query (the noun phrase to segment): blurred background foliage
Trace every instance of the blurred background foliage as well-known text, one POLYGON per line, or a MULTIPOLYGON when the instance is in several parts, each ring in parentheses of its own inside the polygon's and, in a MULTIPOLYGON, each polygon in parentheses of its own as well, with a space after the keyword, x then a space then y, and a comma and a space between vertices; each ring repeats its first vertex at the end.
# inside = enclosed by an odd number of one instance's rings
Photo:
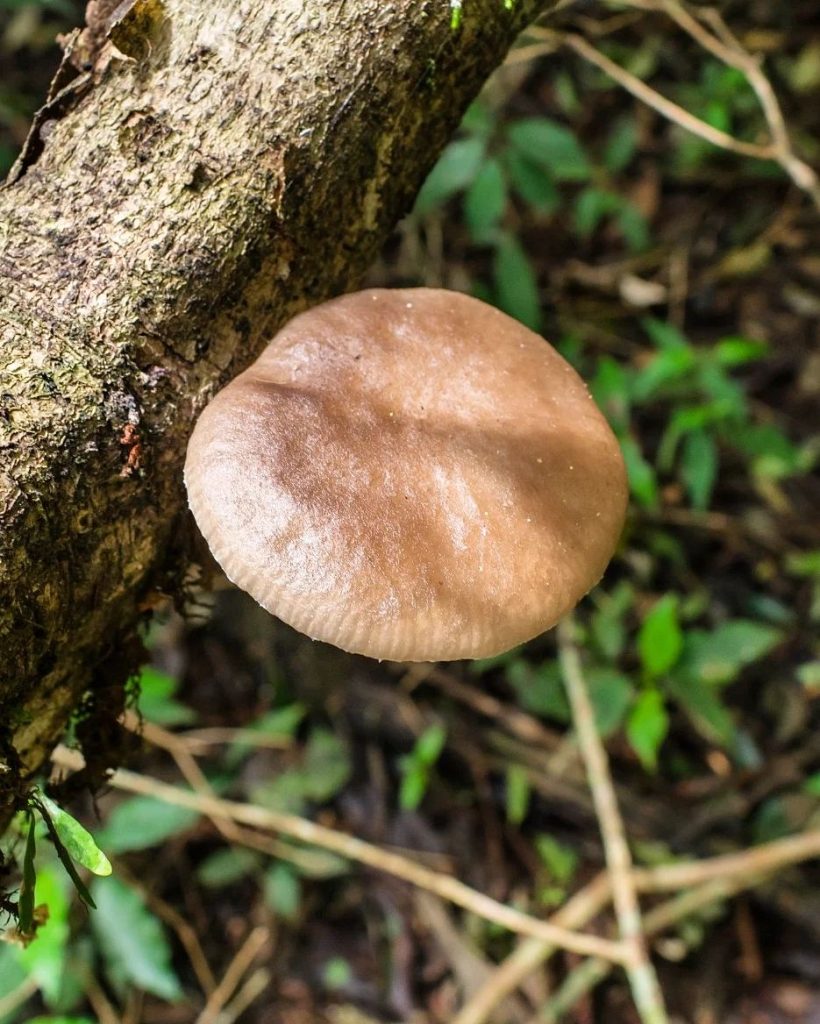
MULTIPOLYGON (((742 848, 820 824, 820 476, 820 239, 817 210, 776 164, 718 149, 647 108, 574 51, 542 55, 543 45, 526 38, 473 105, 368 279, 368 284, 441 286, 471 291, 545 334, 586 378, 624 447, 632 495, 627 527, 612 567, 575 615, 597 721, 612 756, 625 818, 638 860, 654 863, 742 848)), ((551 635, 491 661, 443 666, 378 665, 312 645, 263 614, 247 598, 209 579, 192 583, 189 608, 157 614, 145 633, 151 660, 134 684, 134 702, 146 720, 144 752, 132 763, 143 772, 171 780, 194 757, 215 792, 308 816, 382 844, 406 849, 497 897, 541 916, 601 867, 602 857, 551 635)), ((49 919, 28 948, 0 944, 0 1022, 193 1021, 252 926, 267 928, 267 957, 242 1021, 450 1021, 460 1000, 512 947, 512 938, 476 917, 432 910, 403 884, 356 869, 336 855, 278 840, 274 851, 226 842, 206 819, 151 798, 110 795, 72 806, 115 862, 115 878, 94 880, 95 913, 86 914, 47 844, 38 848, 37 903, 48 902, 49 919)), ((806 868, 758 891, 741 906, 687 919, 659 950, 669 1002, 687 1021, 695 1000, 708 1020, 746 1020, 748 1006, 783 1021, 784 1004, 820 1009, 820 894, 817 871, 806 868)), ((768 128, 749 81, 675 28, 654 4, 570 3, 554 25, 585 37, 604 55, 705 123, 745 141, 765 140, 768 128)), ((813 0, 753 0, 720 8, 742 44, 765 62, 795 148, 809 163, 820 164, 820 26, 813 0)), ((58 57, 53 37, 81 19, 70 0, 0 0, 0 171, 9 169, 58 57)), ((631 1021, 622 986, 610 983, 567 1020, 631 1021)), ((530 1021, 545 990, 537 980, 496 1020, 530 1021)), ((8 883, 13 888, 25 827, 5 840, 8 883)))

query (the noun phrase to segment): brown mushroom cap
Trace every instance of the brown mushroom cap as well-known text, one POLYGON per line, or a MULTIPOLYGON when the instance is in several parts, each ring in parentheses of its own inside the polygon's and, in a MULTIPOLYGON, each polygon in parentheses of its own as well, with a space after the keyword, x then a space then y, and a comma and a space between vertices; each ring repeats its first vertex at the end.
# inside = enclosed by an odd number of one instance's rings
POLYGON ((255 363, 218 394, 199 419, 189 445, 185 471, 190 507, 225 574, 269 611, 311 637, 375 658, 414 661, 485 657, 503 651, 553 626, 600 578, 618 540, 628 499, 625 471, 618 443, 579 376, 548 343, 513 319, 473 298, 442 289, 367 290, 329 301, 294 318, 276 337, 255 363))

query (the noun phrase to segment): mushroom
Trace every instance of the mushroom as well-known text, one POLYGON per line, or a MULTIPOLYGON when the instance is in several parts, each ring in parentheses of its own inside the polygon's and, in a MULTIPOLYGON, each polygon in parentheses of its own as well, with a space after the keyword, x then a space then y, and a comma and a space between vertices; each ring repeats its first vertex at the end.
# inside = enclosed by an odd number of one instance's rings
POLYGON ((546 341, 505 314, 473 298, 449 290, 366 290, 323 303, 288 322, 254 363, 216 396, 200 417, 189 443, 185 472, 190 508, 212 551, 229 578, 273 614, 309 636, 379 660, 424 661, 485 657, 502 652, 552 627, 599 580, 615 548, 625 516, 627 483, 619 445, 578 374, 546 341))

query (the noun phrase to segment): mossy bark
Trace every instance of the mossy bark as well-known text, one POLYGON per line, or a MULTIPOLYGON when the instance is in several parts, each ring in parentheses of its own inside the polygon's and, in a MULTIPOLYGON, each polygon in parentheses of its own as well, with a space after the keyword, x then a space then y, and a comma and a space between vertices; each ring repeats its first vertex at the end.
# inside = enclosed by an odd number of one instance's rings
POLYGON ((465 0, 462 29, 451 31, 448 0, 214 0, 142 0, 118 6, 100 0, 89 5, 91 28, 68 42, 73 69, 67 60, 34 129, 25 155, 0 194, 0 808, 9 807, 44 761, 79 701, 117 691, 135 666, 133 637, 158 595, 175 590, 185 558, 182 464, 190 425, 213 392, 252 359, 274 330, 299 309, 353 285, 411 199, 469 102, 523 25, 553 0, 519 0, 509 11, 501 0, 465 0))

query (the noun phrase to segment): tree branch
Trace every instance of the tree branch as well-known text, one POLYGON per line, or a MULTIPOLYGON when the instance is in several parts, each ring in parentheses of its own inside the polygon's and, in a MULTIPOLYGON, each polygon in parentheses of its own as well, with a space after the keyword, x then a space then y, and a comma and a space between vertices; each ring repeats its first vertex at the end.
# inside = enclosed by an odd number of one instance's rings
MULTIPOLYGON (((519 0, 511 11, 499 0, 468 0, 460 30, 451 31, 446 0, 249 0, 244 1, 136 0, 114 25, 94 25, 93 46, 76 35, 69 42, 83 71, 64 66, 13 181, 0 193, 0 689, 0 809, 20 799, 28 776, 39 768, 83 692, 98 711, 109 702, 111 723, 138 654, 133 642, 140 620, 161 594, 178 592, 184 560, 181 467, 190 424, 213 392, 254 357, 275 329, 299 309, 353 285, 403 212, 469 103, 519 31, 553 0, 519 0)), ((104 746, 106 729, 91 737, 104 746)))

